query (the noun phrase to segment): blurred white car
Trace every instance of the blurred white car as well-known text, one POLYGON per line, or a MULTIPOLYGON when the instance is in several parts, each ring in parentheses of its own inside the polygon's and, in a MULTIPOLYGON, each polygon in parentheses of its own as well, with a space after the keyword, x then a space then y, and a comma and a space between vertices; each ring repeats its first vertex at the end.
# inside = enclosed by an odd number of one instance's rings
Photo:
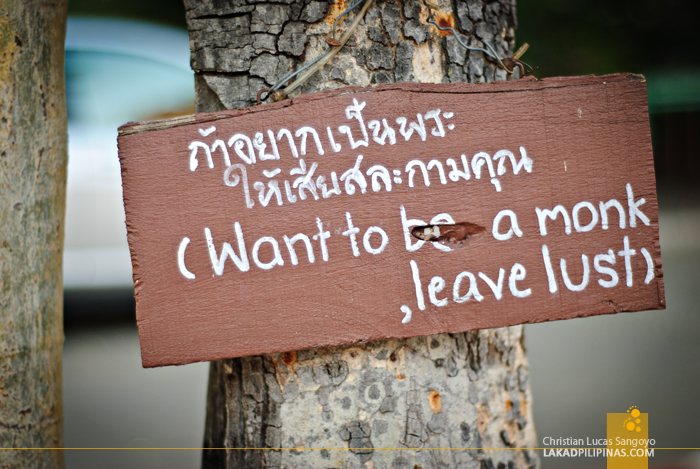
POLYGON ((187 31, 148 23, 121 20, 71 17, 68 21, 66 41, 66 82, 67 92, 69 147, 64 263, 64 289, 101 289, 119 287, 133 287, 122 197, 121 177, 116 144, 117 128, 126 122, 194 112, 194 77, 189 65, 189 44, 187 31))

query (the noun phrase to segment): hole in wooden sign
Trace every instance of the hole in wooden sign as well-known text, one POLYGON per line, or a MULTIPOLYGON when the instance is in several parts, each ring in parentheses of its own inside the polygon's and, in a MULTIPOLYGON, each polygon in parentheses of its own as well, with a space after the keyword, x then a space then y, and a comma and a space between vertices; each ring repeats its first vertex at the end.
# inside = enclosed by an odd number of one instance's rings
POLYGON ((461 247, 470 241, 480 237, 487 231, 484 227, 477 224, 466 222, 460 222, 462 223, 427 225, 413 227, 411 233, 415 238, 427 241, 436 242, 451 247, 461 247))

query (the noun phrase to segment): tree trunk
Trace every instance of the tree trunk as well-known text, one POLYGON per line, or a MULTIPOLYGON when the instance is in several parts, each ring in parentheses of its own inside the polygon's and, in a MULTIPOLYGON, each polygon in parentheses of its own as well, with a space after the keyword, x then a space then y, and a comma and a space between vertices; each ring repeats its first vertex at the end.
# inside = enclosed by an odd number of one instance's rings
MULTIPOLYGON (((204 447, 211 448, 269 448, 273 449, 205 449, 202 464, 207 468, 315 468, 319 467, 386 468, 526 468, 539 466, 535 451, 520 448, 536 447, 522 326, 499 329, 352 345, 218 361, 211 364, 204 447)), ((335 18, 346 8, 346 1, 284 0, 280 3, 235 0, 228 2, 185 0, 196 86, 196 111, 207 112, 253 105, 259 90, 270 86, 285 73, 315 59, 323 52, 335 18)), ((406 81, 425 82, 485 82, 507 77, 480 52, 469 52, 459 46, 455 38, 426 23, 427 8, 414 0, 376 0, 344 49, 294 94, 344 86, 406 81)), ((438 22, 453 25, 468 36, 470 47, 487 40, 502 56, 511 55, 514 42, 515 0, 481 1, 439 0, 438 22)), ((340 21, 338 38, 359 11, 359 7, 340 21)))
MULTIPOLYGON (((0 444, 1 448, 62 447, 62 394, 61 389, 63 333, 62 320, 63 287, 62 268, 67 152, 67 130, 64 77, 64 49, 67 1, 0 0, 0 143, 0 340, 2 354, 0 372, 0 444)), ((59 450, 4 451, 0 453, 0 468, 63 468, 63 452, 59 450)))

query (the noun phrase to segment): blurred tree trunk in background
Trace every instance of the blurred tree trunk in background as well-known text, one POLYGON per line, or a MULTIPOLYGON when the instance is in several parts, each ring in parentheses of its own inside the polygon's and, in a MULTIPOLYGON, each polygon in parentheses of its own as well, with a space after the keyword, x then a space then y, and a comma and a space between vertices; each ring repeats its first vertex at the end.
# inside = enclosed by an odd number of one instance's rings
MULTIPOLYGON (((319 468, 323 467, 402 468, 528 468, 540 465, 534 451, 517 448, 536 446, 522 326, 310 350, 218 361, 211 364, 204 447, 280 448, 299 447, 353 449, 293 450, 204 450, 203 465, 207 468, 319 468), (372 450, 380 447, 397 448, 446 447, 503 448, 450 450, 426 449, 372 450)), ((236 0, 230 2, 185 0, 196 87, 196 111, 207 112, 254 105, 259 90, 270 86, 295 66, 295 70, 322 54, 334 20, 346 7, 346 1, 283 0, 279 3, 236 0)), ((482 82, 506 78, 505 73, 479 53, 464 50, 451 35, 444 35, 426 22, 427 8, 414 0, 376 1, 344 49, 300 89, 303 93, 344 86, 394 82, 482 82)), ((516 22, 514 0, 484 1, 439 0, 439 19, 468 35, 471 47, 488 40, 502 56, 512 55, 516 22)), ((359 11, 359 7, 339 23, 340 34, 359 11)))
MULTIPOLYGON (((64 76, 64 44, 68 1, 0 0, 0 221, 0 347, 2 351, 0 373, 0 447, 62 447, 62 394, 61 390, 63 333, 62 322, 62 268, 67 152, 67 129, 64 76)), ((0 468, 63 468, 62 450, 18 451, 0 450, 0 468)))

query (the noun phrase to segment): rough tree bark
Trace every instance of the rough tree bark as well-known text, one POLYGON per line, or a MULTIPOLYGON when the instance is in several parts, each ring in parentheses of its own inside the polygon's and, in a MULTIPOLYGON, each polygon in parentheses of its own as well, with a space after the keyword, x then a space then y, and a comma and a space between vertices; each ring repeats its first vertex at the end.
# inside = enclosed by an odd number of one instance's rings
MULTIPOLYGON (((204 450, 203 465, 208 468, 318 468, 322 467, 379 468, 528 468, 540 465, 534 451, 520 448, 536 446, 522 326, 267 355, 212 362, 211 366, 204 447, 274 448, 261 450, 204 450), (495 449, 428 449, 433 448, 499 448, 495 449), (304 448, 351 448, 309 450, 304 448)), ((311 61, 324 50, 334 19, 346 8, 346 1, 284 0, 277 2, 234 0, 230 2, 185 0, 196 86, 196 111, 205 112, 254 105, 258 90, 271 85, 286 72, 311 61)), ((426 24, 427 8, 414 0, 376 0, 346 47, 300 89, 300 93, 352 85, 407 81, 424 82, 491 81, 507 77, 479 52, 467 52, 451 37, 426 24)), ((512 55, 516 22, 514 0, 439 0, 438 21, 450 24, 468 36, 471 47, 488 40, 502 56, 512 55)), ((340 32, 351 22, 355 12, 340 22, 340 32)))
MULTIPOLYGON (((64 44, 68 1, 0 0, 0 208, 0 390, 0 447, 62 447, 62 394, 61 390, 63 333, 62 320, 63 295, 62 268, 67 150, 67 130, 64 77, 64 44)), ((63 452, 59 450, 32 451, 0 451, 0 468, 63 468, 63 452)))

